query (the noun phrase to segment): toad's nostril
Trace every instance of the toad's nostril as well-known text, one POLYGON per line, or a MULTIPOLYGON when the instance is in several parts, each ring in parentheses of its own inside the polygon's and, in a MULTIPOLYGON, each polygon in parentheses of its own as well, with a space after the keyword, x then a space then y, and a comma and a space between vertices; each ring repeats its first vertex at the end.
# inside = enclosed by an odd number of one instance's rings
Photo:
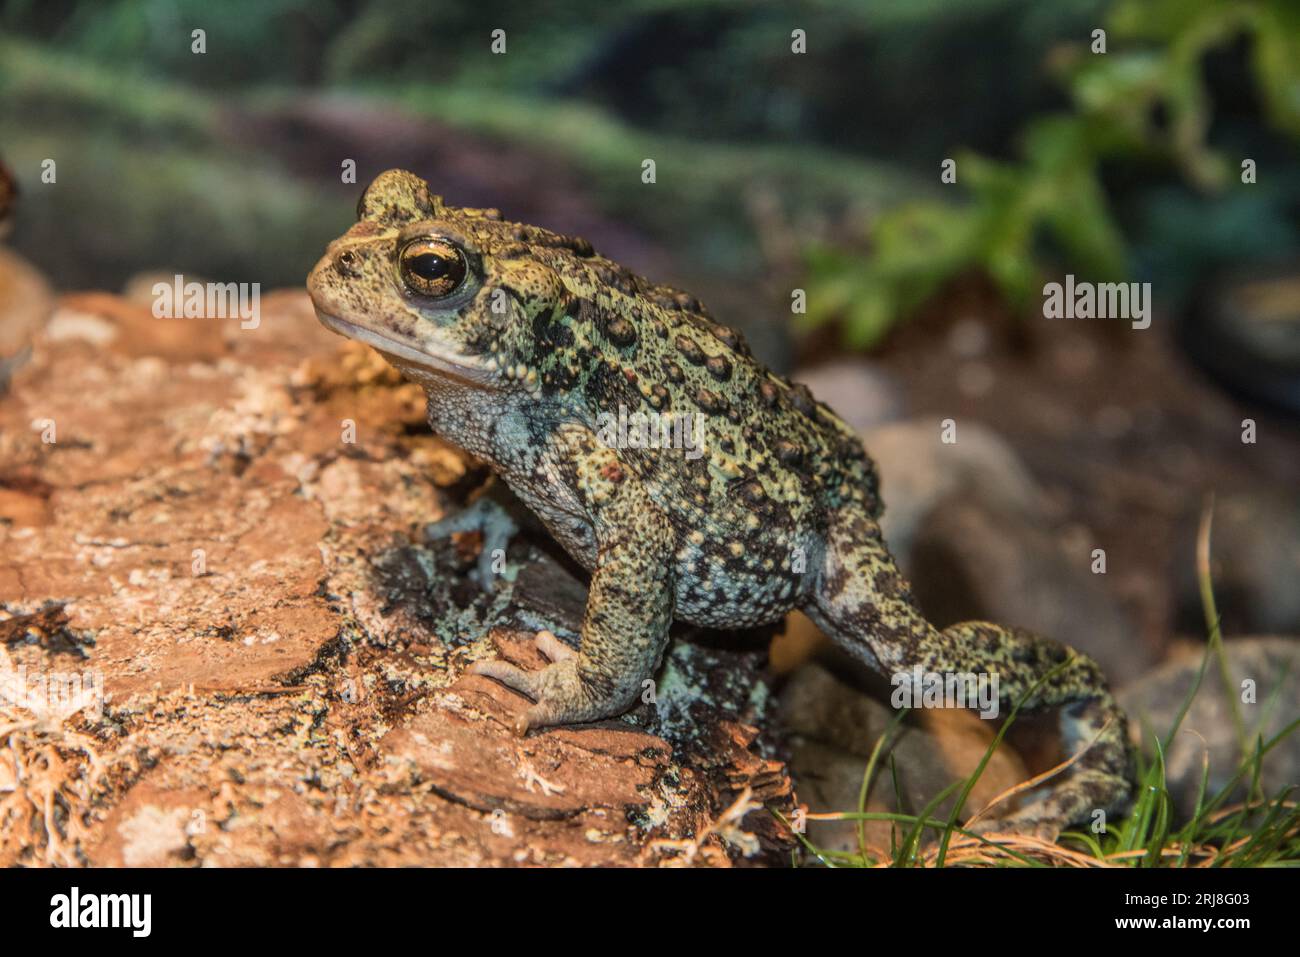
POLYGON ((359 271, 359 261, 355 253, 349 250, 341 253, 336 259, 336 266, 339 272, 345 275, 356 275, 359 271))

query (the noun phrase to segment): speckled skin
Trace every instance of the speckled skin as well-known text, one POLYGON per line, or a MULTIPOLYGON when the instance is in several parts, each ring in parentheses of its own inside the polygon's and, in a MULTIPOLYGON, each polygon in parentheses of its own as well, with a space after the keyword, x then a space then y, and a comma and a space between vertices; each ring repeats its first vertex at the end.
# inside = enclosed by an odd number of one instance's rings
MULTIPOLYGON (((1115 810, 1128 794, 1125 722, 1093 661, 1031 634, 984 623, 960 624, 939 632, 922 617, 880 534, 876 472, 855 433, 829 409, 755 360, 736 332, 716 324, 693 296, 645 280, 599 255, 584 240, 502 220, 498 211, 448 207, 415 175, 397 169, 380 175, 362 195, 356 225, 329 246, 307 283, 322 323, 372 346, 427 390, 430 426, 487 462, 593 576, 578 654, 551 640, 542 644, 553 663, 533 674, 495 660, 476 668, 533 698, 519 729, 607 718, 631 707, 658 666, 673 618, 711 627, 740 627, 775 621, 792 609, 802 608, 835 640, 876 671, 997 672, 1003 715, 1054 667, 1066 663, 1028 697, 1027 708, 1061 707, 1063 742, 1069 754, 1092 741, 1080 760, 998 824, 1052 832, 1099 809, 1115 810), (599 415, 627 411, 704 415, 704 453, 693 461, 679 449, 608 447, 599 437, 599 415), (459 261, 465 276, 447 293, 419 294, 405 264, 427 239, 459 261)), ((434 529, 441 534, 487 524, 482 510, 434 529)))

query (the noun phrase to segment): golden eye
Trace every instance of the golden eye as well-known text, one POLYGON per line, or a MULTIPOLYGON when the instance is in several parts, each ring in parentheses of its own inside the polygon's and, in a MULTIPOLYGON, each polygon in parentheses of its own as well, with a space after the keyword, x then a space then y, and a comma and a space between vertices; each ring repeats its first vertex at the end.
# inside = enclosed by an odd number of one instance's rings
POLYGON ((402 280, 412 292, 426 297, 441 298, 452 294, 463 284, 468 271, 464 254, 454 243, 441 239, 418 239, 407 243, 399 253, 399 269, 402 280))

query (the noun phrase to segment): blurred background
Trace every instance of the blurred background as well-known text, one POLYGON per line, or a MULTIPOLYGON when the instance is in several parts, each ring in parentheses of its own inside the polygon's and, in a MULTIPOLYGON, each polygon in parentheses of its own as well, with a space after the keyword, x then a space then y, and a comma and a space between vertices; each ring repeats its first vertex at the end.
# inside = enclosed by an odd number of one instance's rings
POLYGON ((1300 634, 1300 154, 1300 6, 1280 0, 901 0, 786 2, 423 0, 278 0, 97 2, 12 0, 0 8, 0 156, 17 181, 8 245, 59 290, 131 290, 133 278, 160 273, 299 288, 326 243, 348 227, 362 186, 394 165, 415 170, 452 204, 499 207, 507 217, 585 236, 608 257, 697 294, 771 365, 802 380, 862 431, 883 473, 888 533, 935 624, 981 616, 1036 628, 1094 653, 1121 686, 1207 633, 1193 561, 1197 520, 1215 493, 1214 576, 1229 640, 1300 634), (1151 282, 1154 320, 1146 331, 1121 320, 1045 320, 1041 287, 1070 273, 1082 280, 1151 282), (934 438, 945 417, 961 423, 957 448, 941 452, 934 438), (40 181, 44 160, 57 161, 57 190, 40 181), (806 31, 806 54, 791 53, 794 29, 806 31), (206 53, 191 52, 193 29, 205 30, 206 53), (656 183, 641 182, 644 159, 656 161, 656 183), (346 159, 357 163, 356 184, 340 179, 346 159), (505 30, 505 53, 491 51, 495 29, 505 30), (794 289, 806 291, 806 310, 791 310, 794 289), (940 178, 946 159, 955 160, 955 183, 940 178))

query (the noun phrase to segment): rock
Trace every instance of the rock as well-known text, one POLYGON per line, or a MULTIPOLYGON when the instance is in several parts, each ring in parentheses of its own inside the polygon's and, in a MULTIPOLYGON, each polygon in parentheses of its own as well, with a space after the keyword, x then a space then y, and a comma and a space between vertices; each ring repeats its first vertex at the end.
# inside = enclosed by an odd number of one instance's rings
POLYGON ((911 569, 916 598, 937 628, 967 620, 985 620, 1026 628, 1080 650, 1096 659, 1116 687, 1145 671, 1152 661, 1151 650, 1139 640, 1139 632, 1098 577, 1091 572, 1088 552, 1068 549, 1054 534, 1017 511, 1000 510, 983 501, 960 495, 941 501, 924 520, 913 543, 911 569))
MULTIPOLYGON (((1245 634, 1300 634, 1300 502, 1293 489, 1260 490, 1245 494, 1227 494, 1216 497, 1211 536, 1211 576, 1224 636, 1245 634)), ((1181 633, 1205 638, 1207 632, 1194 560, 1200 515, 1189 513, 1184 519, 1178 545, 1170 553, 1178 557, 1173 572, 1177 602, 1175 624, 1181 633)))
POLYGON ((835 646, 806 615, 799 611, 793 611, 787 616, 784 629, 772 639, 769 650, 769 670, 779 679, 796 671, 806 662, 820 655, 834 652, 835 646))
POLYGON ((888 545, 914 587, 920 605, 936 626, 981 619, 1030 629, 1096 657, 1117 684, 1146 669, 1150 654, 1114 597, 1091 571, 1090 557, 1050 531, 1052 515, 1045 496, 1012 449, 992 431, 974 423, 959 423, 956 443, 943 444, 939 421, 918 420, 881 426, 864 436, 878 468, 885 507, 882 526, 888 545))
MULTIPOLYGON (((1209 759, 1208 797, 1226 785, 1243 758, 1231 707, 1216 660, 1211 660, 1203 681, 1176 736, 1165 752, 1167 785, 1179 812, 1187 820, 1194 812, 1205 757, 1209 759)), ((1236 639, 1226 644, 1231 685, 1244 726, 1249 747, 1259 734, 1267 741, 1297 717, 1297 704, 1300 700, 1300 639, 1293 637, 1253 637, 1236 639), (1245 680, 1254 682, 1254 704, 1241 701, 1245 680)), ((1133 741, 1150 752, 1154 734, 1166 737, 1195 679, 1206 649, 1192 645, 1184 648, 1145 677, 1121 690, 1117 698, 1129 715, 1133 741)), ((1267 754, 1263 760, 1262 788, 1268 797, 1300 780, 1300 739, 1294 732, 1267 754)), ((1244 793, 1241 789, 1231 800, 1239 800, 1244 793)))
POLYGON ((863 440, 878 468, 885 508, 882 526, 888 544, 905 572, 909 570, 912 544, 922 522, 942 500, 959 495, 991 503, 1005 513, 1018 513, 1031 518, 1043 516, 1046 510, 1043 494, 1011 448, 992 431, 976 423, 961 423, 955 444, 941 442, 941 422, 937 419, 916 419, 882 425, 863 434, 863 440))
POLYGON ((90 856, 105 866, 120 867, 164 867, 182 865, 192 860, 191 830, 201 833, 207 827, 201 815, 207 796, 198 789, 181 790, 159 789, 148 783, 141 783, 132 789, 127 798, 112 811, 90 856))
MULTIPOLYGON (((878 738, 886 731, 895 713, 875 698, 843 682, 817 663, 803 665, 780 692, 780 716, 790 732, 790 766, 798 794, 813 814, 856 811, 865 768, 878 738)), ((903 726, 892 750, 898 772, 905 813, 918 813, 944 788, 974 771, 1000 726, 965 710, 931 710, 915 712, 903 726)), ((995 752, 968 799, 963 817, 980 809, 998 794, 1030 777, 1021 758, 1005 743, 995 752)), ((853 821, 808 821, 806 837, 816 846, 837 850, 857 851, 857 824, 853 821)), ((886 754, 882 755, 867 803, 868 811, 897 811, 886 754)), ((869 821, 865 827, 867 843, 878 850, 889 848, 890 823, 869 821)), ((934 813, 941 816, 951 811, 951 798, 934 813)))
POLYGON ((43 327, 53 311, 54 299, 48 283, 42 273, 20 256, 0 245, 0 396, 4 391, 9 379, 20 363, 35 334, 43 327))
MULTIPOLYGON (((165 271, 155 270, 137 273, 130 276, 122 286, 121 298, 136 305, 151 307, 157 298, 154 292, 155 285, 162 284, 171 287, 175 281, 175 271, 165 271)), ((196 282, 204 284, 209 281, 207 277, 185 274, 184 278, 186 282, 196 282)))
POLYGON ((420 530, 468 493, 483 470, 425 431, 419 391, 319 326, 304 294, 265 293, 257 329, 221 320, 157 320, 145 305, 102 294, 66 295, 0 404, 0 692, 13 687, 18 675, 94 689, 91 700, 0 694, 1 864, 246 866, 528 864, 717 865, 787 862, 794 842, 762 805, 791 814, 792 786, 771 733, 763 651, 731 651, 677 639, 659 675, 656 698, 618 720, 515 737, 509 728, 527 699, 465 669, 492 652, 537 668, 534 629, 576 630, 586 586, 524 535, 511 545, 507 573, 490 596, 465 578, 478 546, 474 539, 425 545, 420 530), (45 807, 67 808, 49 834, 45 807))
POLYGON ((791 375, 791 380, 807 385, 815 397, 828 405, 852 427, 861 433, 897 419, 903 414, 904 402, 900 388, 883 369, 866 359, 854 358, 833 360, 811 367, 797 370, 791 375))

